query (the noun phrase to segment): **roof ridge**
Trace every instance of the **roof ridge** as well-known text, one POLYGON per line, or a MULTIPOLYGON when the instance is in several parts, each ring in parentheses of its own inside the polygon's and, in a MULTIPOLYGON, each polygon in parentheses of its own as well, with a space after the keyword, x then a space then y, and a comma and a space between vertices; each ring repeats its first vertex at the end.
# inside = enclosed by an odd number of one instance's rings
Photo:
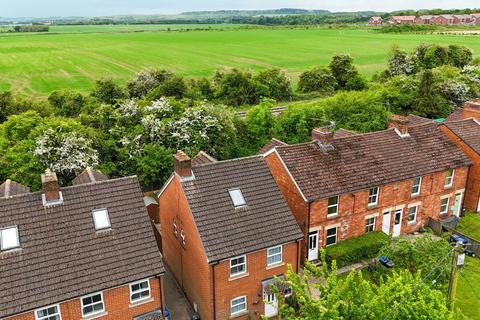
POLYGON ((213 162, 200 164, 194 166, 195 168, 213 165, 216 165, 224 163, 232 162, 249 159, 256 158, 263 158, 263 156, 261 155, 252 155, 254 156, 249 156, 237 158, 222 160, 218 160, 213 162))

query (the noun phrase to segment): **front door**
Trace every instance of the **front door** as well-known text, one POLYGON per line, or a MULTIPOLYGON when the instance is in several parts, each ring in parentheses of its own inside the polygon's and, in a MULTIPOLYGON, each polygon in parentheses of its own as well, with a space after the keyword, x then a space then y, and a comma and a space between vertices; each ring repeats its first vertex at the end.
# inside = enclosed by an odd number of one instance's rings
POLYGON ((396 209, 394 213, 394 220, 393 233, 393 237, 397 237, 400 236, 401 232, 402 219, 403 213, 403 209, 396 209))
POLYGON ((314 231, 309 233, 308 242, 308 261, 313 261, 318 259, 318 231, 314 231))
POLYGON ((382 230, 385 234, 390 235, 390 228, 391 216, 391 212, 389 211, 387 211, 383 213, 383 215, 382 230))
POLYGON ((277 315, 278 311, 278 301, 274 293, 268 293, 264 292, 265 316, 268 317, 272 317, 277 315))
POLYGON ((460 217, 461 209, 462 200, 463 194, 462 192, 458 193, 457 193, 455 197, 455 201, 453 210, 453 214, 458 217, 460 217))

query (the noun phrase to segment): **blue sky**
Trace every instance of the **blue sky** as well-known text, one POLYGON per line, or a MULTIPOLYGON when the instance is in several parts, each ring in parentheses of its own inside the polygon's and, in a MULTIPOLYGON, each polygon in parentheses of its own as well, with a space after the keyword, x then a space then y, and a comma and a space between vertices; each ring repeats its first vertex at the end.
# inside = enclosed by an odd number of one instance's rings
POLYGON ((0 0, 0 16, 7 17, 35 17, 58 16, 93 16, 127 14, 140 14, 175 13, 187 11, 233 9, 265 9, 289 7, 294 8, 327 9, 333 11, 351 11, 366 10, 391 11, 399 9, 442 8, 451 8, 480 7, 478 0, 408 0, 404 1, 394 0, 331 0, 327 1, 319 0, 36 0, 35 0, 0 0))

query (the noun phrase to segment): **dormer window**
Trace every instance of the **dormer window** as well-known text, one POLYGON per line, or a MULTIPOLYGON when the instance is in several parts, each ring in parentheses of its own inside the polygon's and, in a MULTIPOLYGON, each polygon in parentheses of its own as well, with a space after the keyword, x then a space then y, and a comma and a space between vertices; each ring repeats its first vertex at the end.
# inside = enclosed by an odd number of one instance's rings
POLYGON ((17 226, 12 226, 6 228, 0 229, 0 247, 1 251, 3 251, 13 249, 20 247, 18 228, 17 226))
POLYGON ((241 188, 236 188, 234 189, 230 189, 229 192, 230 196, 234 206, 237 207, 243 206, 246 205, 246 202, 240 189, 241 188))
POLYGON ((94 221, 95 229, 97 230, 101 230, 111 228, 111 226, 109 216, 107 209, 98 209, 100 210, 95 210, 92 212, 94 221))

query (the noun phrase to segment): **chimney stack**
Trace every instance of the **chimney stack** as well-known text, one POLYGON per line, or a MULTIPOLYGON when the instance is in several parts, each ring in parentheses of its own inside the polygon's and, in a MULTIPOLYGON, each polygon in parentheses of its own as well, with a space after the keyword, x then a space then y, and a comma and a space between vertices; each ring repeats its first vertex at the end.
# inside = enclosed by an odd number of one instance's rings
POLYGON ((393 128, 397 129, 401 136, 407 136, 409 135, 408 130, 410 121, 405 117, 404 116, 396 115, 395 114, 390 116, 388 123, 388 128, 393 128))
POLYGON ((62 200, 59 183, 55 172, 53 172, 49 169, 47 169, 44 174, 41 175, 42 189, 44 193, 44 197, 45 203, 52 203, 61 202, 62 200))
POLYGON ((467 101, 464 105, 464 119, 473 118, 477 120, 478 121, 480 121, 480 99, 475 99, 477 100, 473 100, 467 101))
POLYGON ((179 150, 174 156, 174 169, 175 173, 179 175, 181 179, 184 179, 193 178, 192 166, 192 162, 190 157, 183 152, 184 151, 179 150))
POLYGON ((325 145, 332 145, 334 135, 332 131, 327 128, 323 127, 319 128, 314 128, 311 133, 311 137, 313 141, 318 141, 320 144, 325 145))

